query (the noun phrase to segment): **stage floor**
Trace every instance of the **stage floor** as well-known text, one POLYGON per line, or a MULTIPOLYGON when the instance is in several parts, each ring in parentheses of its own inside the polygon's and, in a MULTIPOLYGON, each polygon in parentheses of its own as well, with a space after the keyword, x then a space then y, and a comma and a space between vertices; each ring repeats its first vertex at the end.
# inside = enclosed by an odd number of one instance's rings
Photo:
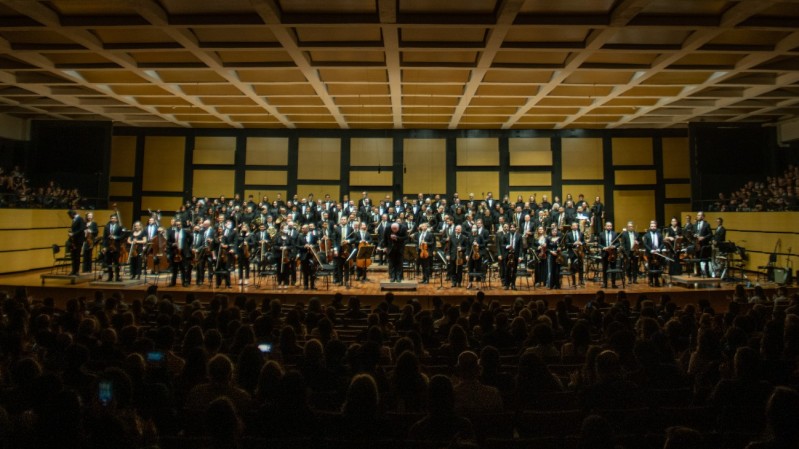
MULTIPOLYGON (((97 290, 106 293, 121 292, 126 300, 143 297, 149 285, 157 285, 159 294, 169 293, 177 303, 184 302, 189 294, 196 299, 207 302, 214 294, 241 295, 258 298, 279 298, 288 303, 307 300, 314 296, 327 299, 338 293, 346 297, 357 296, 367 305, 381 300, 387 292, 380 287, 388 281, 385 267, 378 266, 368 272, 368 282, 354 281, 348 286, 335 286, 331 280, 328 287, 323 279, 317 281, 316 290, 304 290, 298 273, 299 286, 291 286, 285 289, 276 288, 274 277, 263 277, 257 282, 251 278, 248 285, 240 285, 234 275, 231 288, 217 288, 206 281, 205 285, 184 287, 180 286, 168 287, 171 277, 167 274, 142 276, 142 283, 124 282, 120 284, 100 282, 95 284, 93 274, 74 284, 68 279, 48 279, 43 283, 42 275, 49 275, 50 269, 37 270, 14 274, 0 275, 0 288, 10 293, 17 287, 25 287, 27 295, 35 300, 53 296, 58 302, 75 297, 92 297, 97 290)), ((403 283, 402 288, 393 292, 399 304, 403 304, 409 299, 418 298, 425 307, 429 305, 434 297, 439 297, 448 302, 458 302, 481 291, 486 295, 487 300, 499 300, 506 304, 518 297, 527 298, 546 298, 552 306, 565 295, 571 295, 575 304, 579 306, 591 300, 598 290, 605 290, 610 302, 615 301, 616 293, 623 290, 633 302, 641 295, 645 295, 650 299, 659 300, 662 294, 668 294, 677 304, 694 303, 700 299, 708 299, 713 305, 727 305, 735 287, 735 283, 724 282, 690 285, 673 283, 658 287, 650 287, 642 276, 636 284, 628 284, 624 287, 603 289, 601 281, 586 280, 585 286, 571 286, 567 279, 563 277, 563 288, 554 290, 533 286, 532 278, 518 278, 516 290, 504 290, 499 279, 494 276, 484 284, 475 283, 471 289, 466 289, 467 281, 460 287, 453 287, 437 275, 427 284, 420 284, 421 277, 406 277, 405 283, 416 283, 415 289, 403 283)), ((762 283, 768 294, 772 294, 777 285, 773 283, 762 283)))

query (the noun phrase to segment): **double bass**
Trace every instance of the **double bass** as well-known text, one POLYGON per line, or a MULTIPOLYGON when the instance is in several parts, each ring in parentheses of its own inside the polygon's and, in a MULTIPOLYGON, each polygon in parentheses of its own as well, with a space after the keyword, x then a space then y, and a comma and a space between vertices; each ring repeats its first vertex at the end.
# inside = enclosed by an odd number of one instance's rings
MULTIPOLYGON (((118 251, 119 256, 118 263, 126 263, 130 260, 129 253, 129 248, 125 245, 120 245, 118 240, 111 237, 109 244, 109 251, 113 252, 118 251)), ((122 218, 115 202, 113 205, 115 213, 117 217, 117 222, 121 228, 124 235, 124 228, 122 218)))
POLYGON ((163 228, 159 227, 154 237, 150 243, 150 248, 148 252, 147 267, 151 272, 159 273, 168 269, 169 263, 165 253, 167 245, 167 239, 165 235, 165 231, 163 228))
MULTIPOLYGON (((371 257, 367 258, 363 258, 357 257, 356 264, 357 268, 366 269, 371 265, 372 261, 371 257)), ((361 249, 365 247, 371 247, 371 245, 365 241, 361 241, 358 247, 358 251, 360 254, 361 249)))

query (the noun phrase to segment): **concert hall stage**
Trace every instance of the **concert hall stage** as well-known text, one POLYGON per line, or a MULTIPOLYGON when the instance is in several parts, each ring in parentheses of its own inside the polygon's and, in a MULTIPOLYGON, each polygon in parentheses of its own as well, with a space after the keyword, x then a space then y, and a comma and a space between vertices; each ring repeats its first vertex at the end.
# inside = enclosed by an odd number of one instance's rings
MULTIPOLYGON (((50 270, 35 270, 21 273, 0 275, 0 288, 10 293, 17 287, 25 287, 28 296, 36 300, 51 296, 59 303, 70 298, 83 296, 90 300, 97 290, 109 295, 120 291, 126 301, 143 297, 148 287, 157 283, 159 294, 169 293, 177 303, 184 303, 189 292, 199 301, 207 301, 215 294, 224 294, 230 296, 243 295, 256 298, 260 302, 264 297, 278 298, 289 304, 299 301, 307 302, 312 296, 320 297, 324 304, 338 292, 347 297, 357 295, 364 305, 375 304, 383 299, 387 292, 381 290, 381 282, 387 281, 387 274, 381 270, 370 271, 369 280, 365 282, 353 281, 350 287, 333 285, 331 280, 328 290, 323 279, 317 280, 317 290, 304 290, 301 285, 282 289, 276 289, 273 279, 266 277, 261 280, 260 286, 255 286, 252 280, 245 286, 234 282, 231 289, 211 287, 207 282, 204 286, 166 287, 170 280, 167 275, 149 276, 144 283, 132 286, 110 286, 107 282, 97 286, 90 283, 72 284, 67 281, 51 280, 43 287, 39 278, 50 270)), ((412 291, 393 291, 395 302, 400 305, 413 298, 419 299, 423 307, 431 307, 433 298, 439 297, 446 302, 457 303, 481 290, 485 293, 487 301, 498 300, 507 305, 516 298, 546 298, 552 306, 566 295, 571 295, 575 304, 581 306, 593 298, 598 290, 602 290, 601 282, 587 281, 585 286, 571 287, 564 277, 564 288, 557 290, 532 287, 532 278, 528 289, 527 278, 518 278, 516 290, 504 290, 498 279, 492 278, 489 287, 488 282, 478 288, 468 289, 464 287, 453 288, 446 282, 435 276, 428 284, 420 284, 421 278, 416 276, 417 289, 412 291)), ((665 293, 677 304, 695 303, 701 299, 708 299, 716 309, 725 307, 732 295, 735 283, 721 282, 719 287, 695 289, 675 285, 650 288, 642 277, 636 284, 627 284, 625 288, 605 289, 608 302, 615 302, 617 292, 624 290, 633 304, 640 294, 657 301, 665 293)), ((772 295, 777 286, 773 283, 762 283, 768 295, 772 295)), ((791 292, 796 291, 796 287, 790 287, 791 292)))

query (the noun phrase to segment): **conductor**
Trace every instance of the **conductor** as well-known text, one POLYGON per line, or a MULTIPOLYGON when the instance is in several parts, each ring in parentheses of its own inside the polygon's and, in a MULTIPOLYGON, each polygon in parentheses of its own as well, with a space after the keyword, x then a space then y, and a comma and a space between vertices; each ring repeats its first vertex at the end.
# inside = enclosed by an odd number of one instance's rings
POLYGON ((398 223, 392 223, 391 226, 386 228, 384 232, 384 240, 386 247, 386 251, 388 258, 389 278, 391 282, 402 282, 403 276, 403 256, 404 248, 408 238, 407 228, 398 223))

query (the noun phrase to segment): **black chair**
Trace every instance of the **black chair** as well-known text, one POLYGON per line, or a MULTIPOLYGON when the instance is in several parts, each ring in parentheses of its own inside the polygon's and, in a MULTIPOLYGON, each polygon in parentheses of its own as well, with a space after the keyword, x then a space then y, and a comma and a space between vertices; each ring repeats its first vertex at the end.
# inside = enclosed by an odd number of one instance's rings
POLYGON ((64 275, 68 273, 71 268, 71 256, 65 253, 64 257, 60 255, 61 251, 61 247, 56 244, 52 244, 53 265, 51 270, 51 274, 58 275, 64 275))

